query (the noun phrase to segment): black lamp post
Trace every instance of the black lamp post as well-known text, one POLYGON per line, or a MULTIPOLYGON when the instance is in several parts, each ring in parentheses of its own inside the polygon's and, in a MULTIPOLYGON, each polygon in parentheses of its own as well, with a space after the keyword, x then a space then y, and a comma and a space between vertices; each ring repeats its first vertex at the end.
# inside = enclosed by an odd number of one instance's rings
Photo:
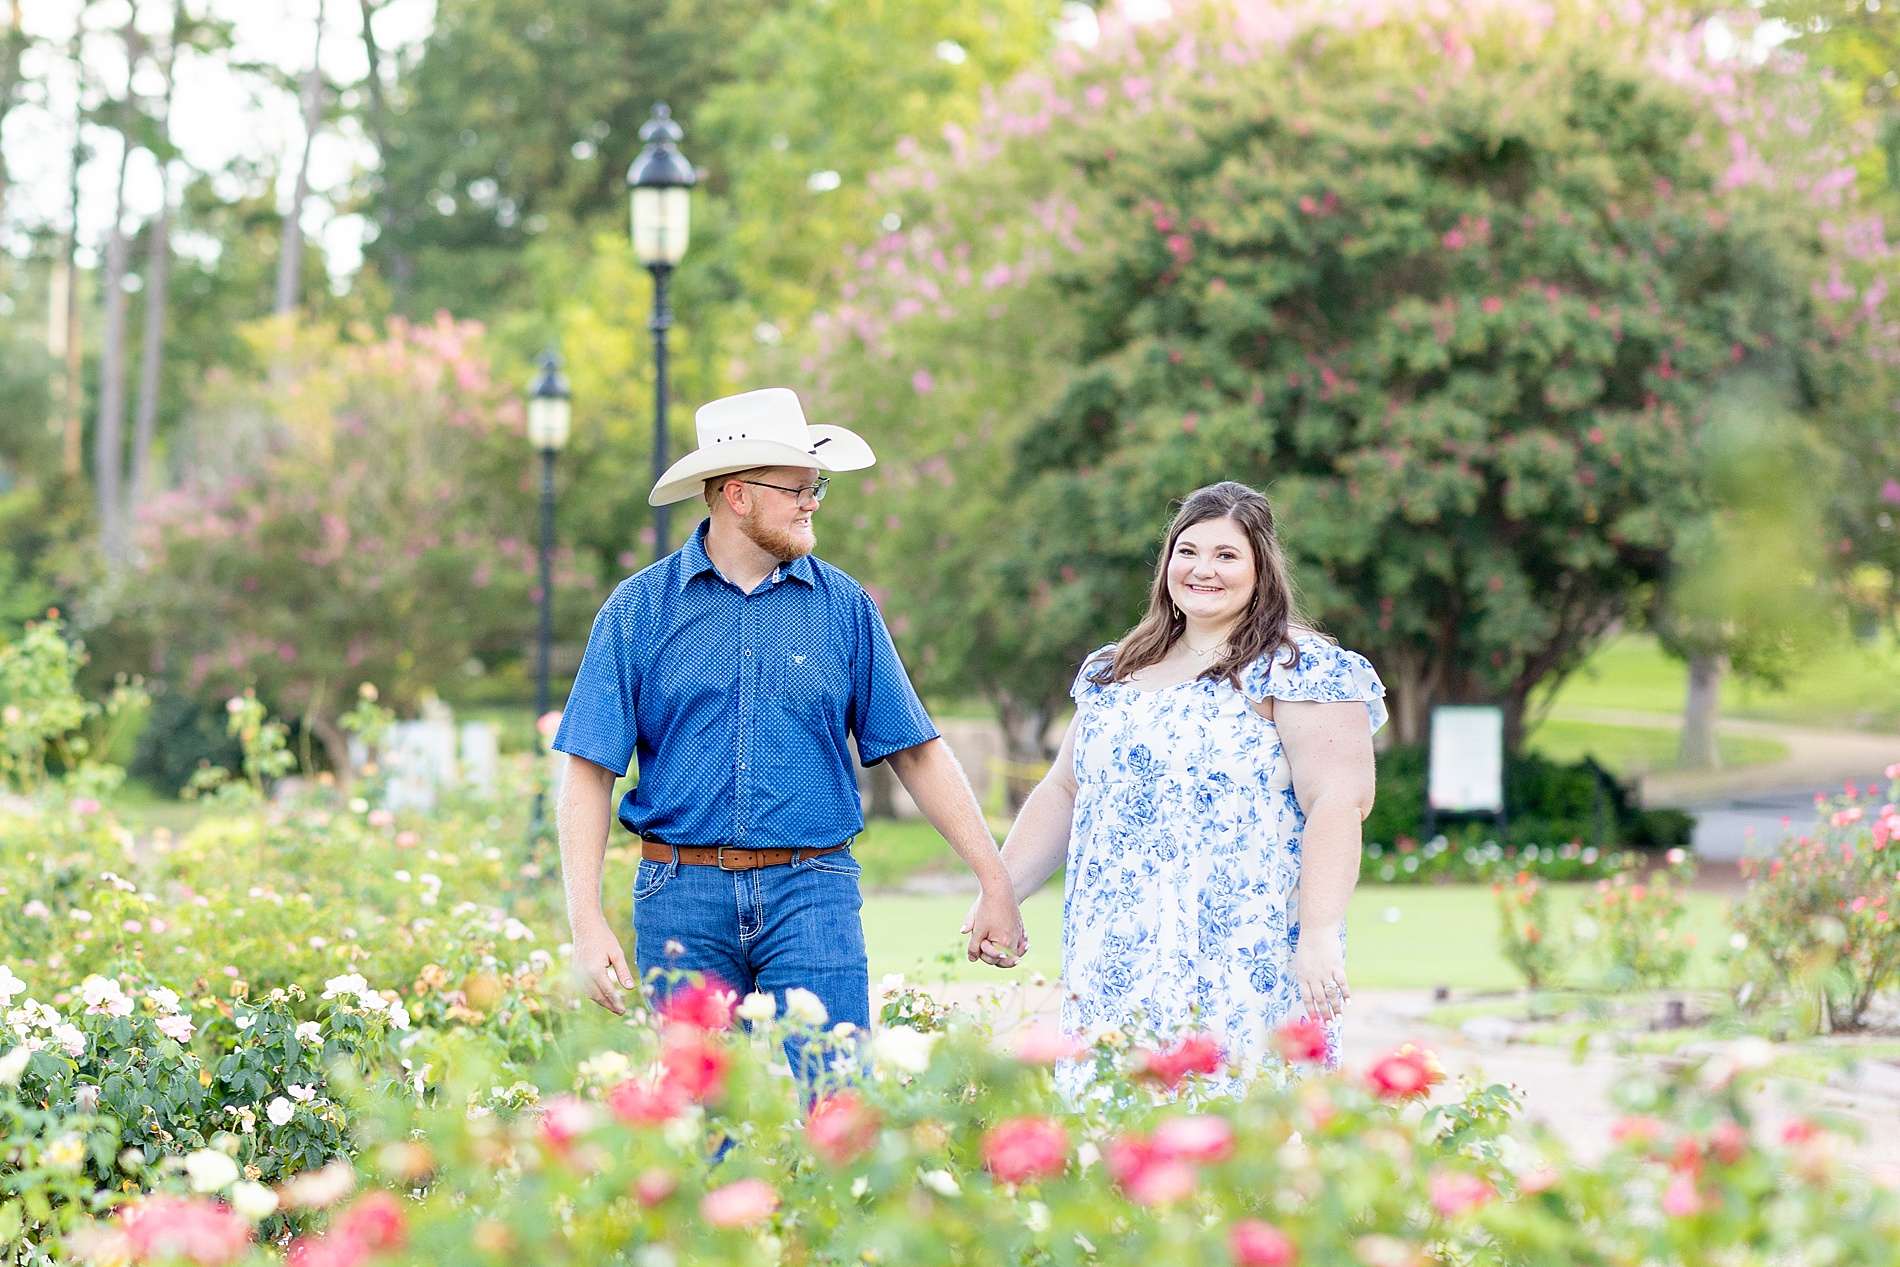
MULTIPOLYGON (((569 436, 571 417, 571 393, 566 379, 559 373, 560 357, 551 349, 537 359, 542 372, 529 387, 527 405, 527 436, 541 458, 540 526, 539 537, 539 604, 536 661, 536 724, 550 712, 551 578, 551 552, 554 529, 554 463, 569 436)), ((530 832, 531 838, 539 838, 546 826, 545 790, 537 789, 530 832)))
MULTIPOLYGON (((641 128, 640 137, 646 145, 630 169, 632 243, 637 260, 651 271, 654 282, 654 303, 649 328, 653 333, 655 366, 655 409, 653 454, 654 479, 656 484, 668 467, 667 412, 668 400, 666 332, 674 323, 667 292, 670 273, 686 253, 690 223, 690 191, 697 179, 693 168, 676 147, 683 134, 664 102, 655 104, 651 118, 641 128)), ((669 547, 669 506, 653 508, 654 559, 663 558, 669 547)))

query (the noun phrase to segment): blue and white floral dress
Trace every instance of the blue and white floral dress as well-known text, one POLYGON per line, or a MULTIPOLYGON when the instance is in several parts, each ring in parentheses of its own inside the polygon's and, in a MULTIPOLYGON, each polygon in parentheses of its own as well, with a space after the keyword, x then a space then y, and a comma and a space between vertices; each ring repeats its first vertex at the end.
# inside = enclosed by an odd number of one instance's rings
MULTIPOLYGON (((1188 1028, 1206 1029, 1219 1039, 1230 1068, 1245 1078, 1263 1065, 1272 1035, 1301 1005, 1290 962, 1297 942, 1301 835, 1305 819, 1291 785, 1290 767, 1275 725, 1252 707, 1254 701, 1365 702, 1374 732, 1385 722, 1384 688, 1367 659, 1311 634, 1297 636, 1298 664, 1284 650, 1244 668, 1239 691, 1229 681, 1200 679, 1156 690, 1087 681, 1112 646, 1089 656, 1071 691, 1077 703, 1073 759, 1078 786, 1065 882, 1063 960, 1067 994, 1062 1018, 1065 1031, 1090 1037, 1112 1026, 1136 1038, 1157 1039, 1188 1028)), ((1076 1068, 1061 1080, 1079 1092, 1076 1068)))

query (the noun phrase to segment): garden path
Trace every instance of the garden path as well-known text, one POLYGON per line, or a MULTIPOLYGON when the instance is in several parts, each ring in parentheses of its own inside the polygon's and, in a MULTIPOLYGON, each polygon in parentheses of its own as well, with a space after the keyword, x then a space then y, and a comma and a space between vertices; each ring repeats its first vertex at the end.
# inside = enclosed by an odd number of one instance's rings
MULTIPOLYGON (((1642 804, 1683 808, 1698 816, 1694 845, 1703 858, 1731 861, 1749 852, 1767 853, 1781 837, 1784 816, 1798 823, 1811 815, 1815 793, 1837 794, 1845 781, 1877 786, 1886 767, 1900 760, 1900 736, 1863 731, 1792 726, 1777 722, 1724 718, 1719 724, 1723 734, 1772 740, 1788 748, 1783 760, 1724 771, 1643 775, 1639 782, 1642 804)), ((1589 723, 1676 729, 1681 725, 1680 714, 1565 706, 1552 711, 1553 718, 1589 723)))
MULTIPOLYGON (((1610 1147, 1610 1131, 1623 1112, 1614 1102, 1612 1090, 1635 1061, 1658 1058, 1620 1056, 1606 1052, 1573 1053, 1555 1047, 1501 1042, 1435 1025, 1424 1018, 1435 1005, 1428 991, 1357 991, 1344 1028, 1343 1061, 1348 1068, 1364 1068, 1380 1056, 1407 1042, 1433 1050, 1449 1075, 1437 1098, 1454 1097, 1460 1077, 1507 1083, 1521 1092, 1526 1117, 1549 1128, 1579 1160, 1599 1159, 1610 1147)), ((1838 1115, 1858 1124, 1861 1137, 1849 1150, 1850 1160, 1891 1180, 1900 1179, 1900 1076, 1891 1092, 1773 1079, 1752 1097, 1751 1104, 1772 1139, 1786 1120, 1803 1113, 1838 1115)), ((1000 1002, 1005 1029, 1035 1018, 1054 1024, 1060 1010, 1060 987, 1051 981, 1042 985, 1019 983, 997 986, 958 982, 930 987, 941 999, 954 1005, 973 1006, 993 995, 1000 1002)))

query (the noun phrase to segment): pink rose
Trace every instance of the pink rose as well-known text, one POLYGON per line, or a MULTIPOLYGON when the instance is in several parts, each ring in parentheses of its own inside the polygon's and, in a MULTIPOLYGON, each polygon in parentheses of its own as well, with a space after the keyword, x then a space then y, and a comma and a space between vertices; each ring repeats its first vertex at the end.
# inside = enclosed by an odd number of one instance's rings
POLYGON ((1256 1218, 1237 1221, 1230 1229, 1228 1239, 1229 1251, 1237 1267, 1291 1267, 1298 1260, 1297 1248, 1283 1231, 1256 1218))
POLYGON ((780 1205, 780 1199, 771 1186, 761 1179, 747 1177, 708 1192, 700 1201, 701 1216, 713 1227, 732 1228, 750 1225, 768 1219, 780 1205))
POLYGON ((1032 1022, 1019 1031, 1012 1046, 1013 1053, 1017 1059, 1029 1064, 1052 1065, 1061 1060, 1075 1058, 1081 1051, 1080 1045, 1056 1027, 1039 1022, 1032 1022))
POLYGON ((1024 1117, 1004 1121, 987 1132, 981 1144, 981 1153, 985 1167, 1003 1183, 1019 1184, 1037 1178, 1059 1175, 1066 1169, 1069 1140, 1065 1127, 1051 1118, 1024 1117))
POLYGON ((1434 1206, 1443 1218, 1454 1218, 1481 1207, 1496 1196, 1495 1190, 1481 1178, 1468 1172, 1440 1170, 1432 1175, 1430 1182, 1430 1195, 1434 1206))
POLYGON ((1228 1160, 1234 1152, 1234 1131, 1226 1119, 1216 1116, 1196 1115, 1166 1119, 1155 1129, 1152 1139, 1156 1154, 1164 1158, 1185 1160, 1201 1164, 1217 1164, 1228 1160))

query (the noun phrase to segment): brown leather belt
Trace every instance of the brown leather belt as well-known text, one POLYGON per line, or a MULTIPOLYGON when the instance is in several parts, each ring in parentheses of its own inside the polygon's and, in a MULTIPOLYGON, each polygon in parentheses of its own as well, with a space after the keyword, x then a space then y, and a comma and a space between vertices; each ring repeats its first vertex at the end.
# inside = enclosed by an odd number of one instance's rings
POLYGON ((646 860, 663 863, 677 861, 683 865, 700 866, 714 866, 727 871, 743 871, 785 865, 838 852, 849 847, 850 842, 824 847, 778 848, 752 848, 729 846, 713 846, 673 845, 650 839, 643 839, 642 857, 646 860))

